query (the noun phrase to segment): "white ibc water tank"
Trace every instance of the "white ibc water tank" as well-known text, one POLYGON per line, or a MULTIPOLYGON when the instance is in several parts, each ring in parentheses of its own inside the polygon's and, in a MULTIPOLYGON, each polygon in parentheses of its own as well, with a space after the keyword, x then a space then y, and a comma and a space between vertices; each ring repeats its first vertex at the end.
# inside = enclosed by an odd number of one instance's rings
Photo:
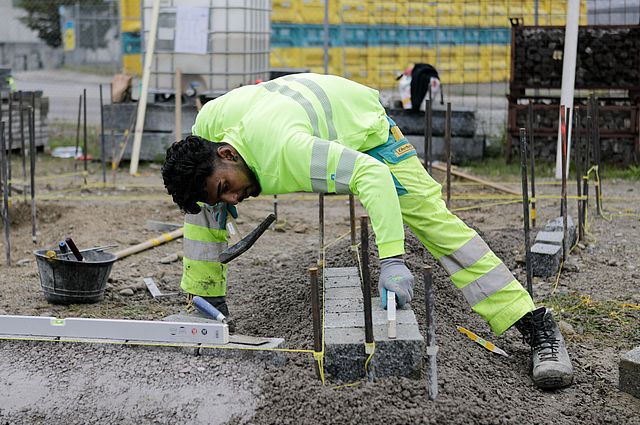
MULTIPOLYGON (((269 75, 270 27, 271 0, 160 0, 160 8, 155 50, 151 68, 150 93, 174 93, 174 72, 179 68, 187 81, 193 81, 197 88, 198 93, 212 96, 216 96, 243 85, 255 84, 256 80, 267 80, 269 75)), ((143 51, 148 39, 151 26, 153 0, 146 0, 142 3, 143 29, 143 51)))

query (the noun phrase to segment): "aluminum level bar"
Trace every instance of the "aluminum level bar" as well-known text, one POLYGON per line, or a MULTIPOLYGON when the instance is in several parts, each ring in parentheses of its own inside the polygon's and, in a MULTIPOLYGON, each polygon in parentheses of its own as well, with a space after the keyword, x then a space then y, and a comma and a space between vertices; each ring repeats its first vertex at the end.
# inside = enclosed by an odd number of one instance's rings
POLYGON ((51 317, 0 315, 0 338, 15 337, 56 337, 64 339, 82 338, 91 339, 167 343, 213 344, 218 345, 229 343, 229 330, 227 324, 217 323, 199 323, 132 320, 75 318, 62 319, 51 317))

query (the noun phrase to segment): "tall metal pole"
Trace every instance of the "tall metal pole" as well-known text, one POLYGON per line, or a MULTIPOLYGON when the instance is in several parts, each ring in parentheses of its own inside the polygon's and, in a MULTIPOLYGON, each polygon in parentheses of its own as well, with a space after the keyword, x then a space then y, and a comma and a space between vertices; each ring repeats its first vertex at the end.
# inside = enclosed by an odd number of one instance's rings
POLYGON ((11 256, 10 233, 9 205, 8 194, 8 184, 7 159, 4 132, 4 122, 0 121, 0 169, 2 182, 3 202, 2 216, 4 225, 4 239, 6 263, 7 266, 11 266, 11 256))
MULTIPOLYGON (((319 296, 318 273, 318 267, 309 268, 311 288, 311 294, 312 316, 314 340, 314 350, 317 354, 322 351, 322 328, 319 296)), ((317 365, 316 373, 317 377, 320 377, 321 372, 319 368, 321 365, 317 365)))
POLYGON ((36 156, 35 129, 35 92, 31 92, 31 103, 29 123, 29 141, 30 163, 30 175, 31 207, 32 229, 32 239, 33 243, 37 243, 36 228, 36 214, 35 191, 35 178, 36 156))
POLYGON ((364 322, 365 326, 365 342, 368 344, 373 343, 374 340, 372 322, 371 297, 371 287, 369 267, 369 237, 368 228, 369 222, 368 216, 361 216, 361 256, 363 287, 364 322))
POLYGON ((83 144, 84 156, 83 154, 84 159, 83 163, 84 167, 83 175, 84 177, 84 184, 87 185, 88 168, 87 159, 88 159, 87 136, 87 104, 86 87, 83 91, 83 144))
POLYGON ((101 83, 99 87, 100 107, 101 133, 101 161, 102 169, 103 185, 107 186, 106 185, 106 163, 105 140, 104 117, 103 94, 102 85, 101 83))
POLYGON ((451 191, 451 103, 447 102, 446 114, 445 119, 445 149, 447 162, 446 181, 446 205, 449 209, 450 205, 451 191))
POLYGON ((355 206, 355 197, 352 193, 349 196, 349 203, 350 225, 350 236, 351 246, 354 247, 357 242, 356 229, 355 206))
POLYGON ((533 123, 534 114, 533 103, 529 100, 528 111, 528 127, 527 131, 529 144, 529 157, 530 161, 531 183, 531 224, 534 229, 536 225, 536 218, 537 214, 536 205, 535 174, 535 160, 534 137, 534 127, 533 123))
POLYGON ((323 33, 323 56, 324 74, 328 74, 329 60, 329 0, 325 0, 324 3, 323 33))
POLYGON ((431 266, 425 266, 423 269, 425 296, 425 311, 426 333, 426 345, 428 361, 427 364, 427 383, 426 388, 429 400, 435 400, 438 394, 437 375, 437 351, 435 325, 433 285, 431 266))
POLYGON ((587 105, 586 132, 584 159, 585 178, 583 178, 583 200, 582 209, 584 224, 582 225, 586 228, 589 207, 588 200, 589 194, 588 171, 590 167, 590 151, 592 139, 592 108, 590 100, 587 105))
POLYGON ((529 206, 527 174, 527 140, 526 131, 524 128, 520 128, 519 132, 520 144, 521 170, 522 186, 523 206, 524 228, 525 251, 526 265, 526 276, 527 280, 526 284, 527 290, 533 299, 532 276, 531 251, 530 242, 529 213, 529 206))

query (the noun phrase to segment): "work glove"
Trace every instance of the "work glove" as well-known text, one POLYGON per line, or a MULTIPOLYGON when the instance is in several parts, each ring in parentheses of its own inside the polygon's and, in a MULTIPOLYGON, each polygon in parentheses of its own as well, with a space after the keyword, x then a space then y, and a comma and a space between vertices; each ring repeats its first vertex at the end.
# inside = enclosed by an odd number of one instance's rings
POLYGON ((215 220, 218 224, 218 229, 224 230, 226 227, 227 218, 229 213, 235 220, 238 216, 237 208, 233 205, 224 202, 220 202, 212 207, 213 216, 215 220))
POLYGON ((379 291, 383 308, 387 309, 387 291, 395 292, 396 296, 397 305, 401 307, 410 302, 413 296, 414 281, 414 277, 407 267, 402 259, 396 258, 385 258, 380 261, 380 268, 379 291))

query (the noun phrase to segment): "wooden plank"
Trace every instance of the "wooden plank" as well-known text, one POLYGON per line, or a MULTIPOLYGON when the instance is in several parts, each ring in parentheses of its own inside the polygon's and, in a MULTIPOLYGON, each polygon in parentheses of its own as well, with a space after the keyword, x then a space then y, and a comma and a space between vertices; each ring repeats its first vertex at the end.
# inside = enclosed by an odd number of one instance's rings
MULTIPOLYGON (((458 177, 471 181, 482 184, 483 185, 512 195, 521 196, 521 193, 517 191, 504 186, 497 183, 492 182, 470 174, 455 170, 451 170, 451 174, 458 177)), ((440 171, 446 172, 446 166, 439 163, 433 163, 432 167, 440 171)))

